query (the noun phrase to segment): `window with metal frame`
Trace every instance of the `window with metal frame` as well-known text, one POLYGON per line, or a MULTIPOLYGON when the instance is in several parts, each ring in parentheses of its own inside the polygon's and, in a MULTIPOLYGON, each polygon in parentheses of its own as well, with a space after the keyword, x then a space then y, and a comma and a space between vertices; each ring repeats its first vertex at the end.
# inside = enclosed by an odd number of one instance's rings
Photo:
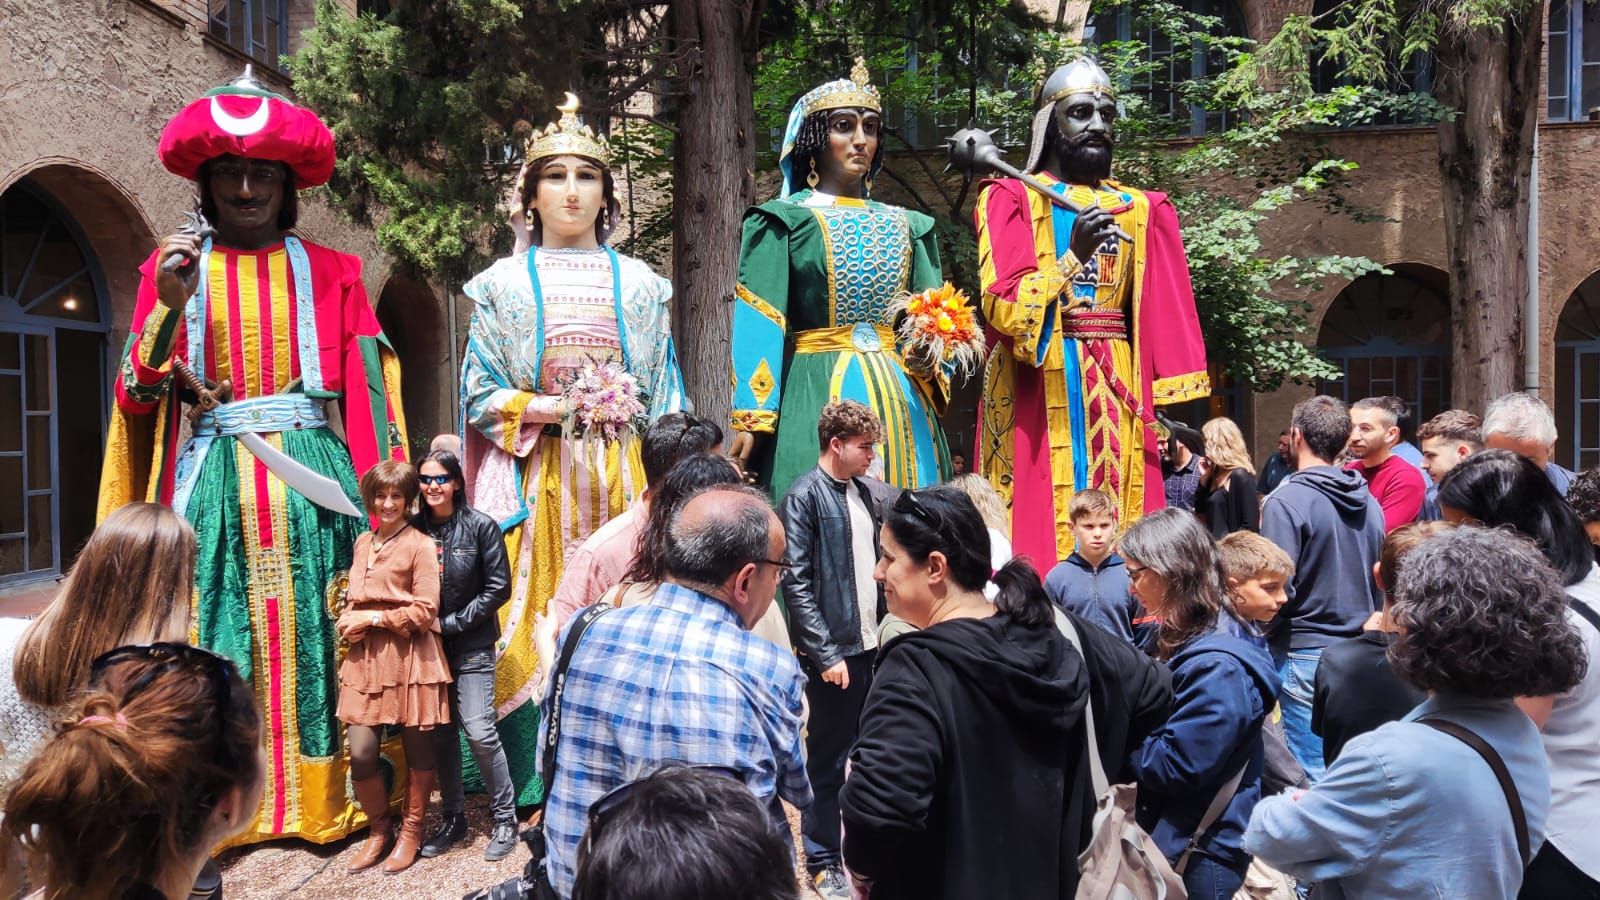
MULTIPOLYGON (((1196 37, 1187 48, 1127 4, 1093 16, 1091 29, 1085 34, 1085 42, 1095 44, 1136 41, 1143 46, 1144 61, 1152 66, 1149 71, 1135 78, 1131 89, 1150 103, 1156 114, 1178 122, 1183 135, 1195 136, 1227 130, 1237 123, 1238 111, 1212 109, 1184 100, 1184 90, 1189 83, 1215 77, 1223 73, 1227 64, 1227 55, 1204 39, 1196 37)), ((1232 0, 1180 0, 1180 4, 1188 13, 1210 17, 1221 24, 1212 30, 1215 37, 1247 37, 1248 33, 1240 6, 1232 0)))
POLYGON ((1558 439, 1554 457, 1560 464, 1577 471, 1600 465, 1600 272, 1594 272, 1571 295, 1561 309, 1555 334, 1555 399, 1553 410, 1557 417, 1558 439))
POLYGON ((1410 404, 1414 422, 1424 422, 1450 405, 1450 341, 1451 315, 1442 273, 1431 269, 1421 272, 1405 272, 1398 267, 1393 275, 1370 274, 1355 280, 1338 295, 1324 316, 1317 339, 1317 353, 1343 371, 1342 379, 1318 381, 1317 391, 1351 402, 1370 396, 1398 396, 1410 404))
POLYGON ((1547 59, 1547 119, 1551 121, 1579 121, 1600 117, 1600 0, 1553 0, 1549 5, 1546 39, 1547 59))
POLYGON ((288 0, 209 0, 209 31, 210 35, 247 55, 258 63, 275 72, 284 72, 283 58, 288 52, 288 0))

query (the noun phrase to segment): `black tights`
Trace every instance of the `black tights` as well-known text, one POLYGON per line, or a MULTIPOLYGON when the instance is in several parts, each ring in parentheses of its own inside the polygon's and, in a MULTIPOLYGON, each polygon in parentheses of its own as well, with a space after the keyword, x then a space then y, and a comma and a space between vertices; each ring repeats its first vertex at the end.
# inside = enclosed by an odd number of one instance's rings
MULTIPOLYGON (((350 770, 351 778, 358 781, 377 775, 379 771, 380 743, 380 728, 371 726, 349 725, 348 730, 350 753, 350 770)), ((429 731, 411 727, 402 727, 401 737, 408 768, 412 770, 431 770, 435 768, 433 740, 429 731)))

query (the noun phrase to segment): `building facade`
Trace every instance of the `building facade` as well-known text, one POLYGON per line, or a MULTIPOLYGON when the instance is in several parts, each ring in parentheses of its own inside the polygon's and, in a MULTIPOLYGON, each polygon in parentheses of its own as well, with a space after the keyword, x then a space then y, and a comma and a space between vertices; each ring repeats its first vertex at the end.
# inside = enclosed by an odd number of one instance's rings
MULTIPOLYGON (((159 133, 166 120, 192 98, 237 76, 247 62, 271 89, 293 93, 280 61, 314 20, 313 0, 6 0, 0 37, 0 222, 0 592, 60 576, 92 529, 112 374, 129 330, 141 264, 193 204, 193 184, 167 173, 155 156, 159 133)), ((366 290, 403 362, 405 408, 416 443, 449 426, 454 392, 445 302, 438 290, 403 273, 377 248, 373 234, 333 211, 312 192, 301 206, 300 234, 363 258, 366 290)))
MULTIPOLYGON (((1418 423, 1449 406, 1453 363, 1445 233, 1435 128, 1392 122, 1322 135, 1329 155, 1358 163, 1342 192, 1350 205, 1377 213, 1376 220, 1361 221, 1307 204, 1288 206, 1266 228, 1264 253, 1364 255, 1392 271, 1342 282, 1331 280, 1309 298, 1312 308, 1306 339, 1342 371, 1345 377, 1313 386, 1290 386, 1269 394, 1225 394, 1211 411, 1239 418, 1260 457, 1271 450, 1295 403, 1319 391, 1352 400, 1374 395, 1397 395, 1407 400, 1418 423)), ((1547 5, 1546 51, 1535 179, 1538 242, 1537 339, 1538 395, 1554 408, 1559 425, 1558 462, 1576 469, 1600 465, 1600 239, 1600 215, 1591 199, 1600 180, 1600 1, 1554 0, 1547 5)), ((1272 37, 1288 15, 1321 14, 1333 4, 1326 0, 1191 0, 1188 4, 1259 42, 1272 37)), ((1394 90, 1428 91, 1431 86, 1431 59, 1417 58, 1399 64, 1394 90)), ((1312 73, 1320 90, 1339 84, 1339 74, 1325 67, 1312 73)), ((1196 114, 1197 129, 1207 124, 1196 114)))

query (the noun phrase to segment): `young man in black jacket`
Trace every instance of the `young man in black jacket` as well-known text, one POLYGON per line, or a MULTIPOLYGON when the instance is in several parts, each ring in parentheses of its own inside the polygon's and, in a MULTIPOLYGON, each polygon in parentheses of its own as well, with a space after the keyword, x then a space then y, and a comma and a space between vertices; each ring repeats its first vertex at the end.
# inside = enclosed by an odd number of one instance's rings
POLYGON ((420 461, 422 509, 411 524, 435 540, 441 567, 439 625, 453 680, 449 692, 453 724, 433 730, 442 810, 441 824, 419 851, 423 857, 439 856, 467 836, 458 729, 464 733, 488 793, 495 824, 484 858, 492 861, 506 858, 516 846, 518 830, 513 787, 506 756, 497 730, 494 700, 495 644, 499 636, 498 610, 509 600, 509 566, 499 525, 490 517, 466 505, 463 474, 457 457, 448 451, 434 451, 420 461))
POLYGON ((794 644, 807 677, 806 695, 810 710, 806 738, 807 768, 815 799, 803 816, 802 829, 808 869, 817 893, 826 900, 848 899, 850 890, 841 862, 838 793, 843 783, 845 762, 856 735, 857 723, 870 686, 883 608, 882 591, 872 574, 877 562, 880 519, 869 488, 862 478, 873 461, 882 426, 871 410, 856 400, 833 401, 823 409, 817 426, 821 452, 817 467, 793 482, 781 504, 780 515, 787 539, 786 572, 782 584, 794 644))

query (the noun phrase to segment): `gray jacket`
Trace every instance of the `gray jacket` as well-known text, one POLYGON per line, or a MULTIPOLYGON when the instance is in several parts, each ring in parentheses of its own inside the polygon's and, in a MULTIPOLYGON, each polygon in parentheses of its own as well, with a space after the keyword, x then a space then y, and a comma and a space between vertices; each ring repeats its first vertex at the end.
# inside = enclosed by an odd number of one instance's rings
MULTIPOLYGON (((874 522, 872 540, 875 558, 879 551, 877 531, 882 519, 870 490, 863 480, 838 481, 817 466, 793 482, 778 509, 788 541, 784 561, 790 565, 782 580, 783 595, 789 618, 791 635, 797 650, 819 669, 827 669, 845 658, 864 652, 854 576, 853 544, 845 490, 857 490, 874 522)), ((879 620, 885 609, 881 585, 877 586, 879 620)))

